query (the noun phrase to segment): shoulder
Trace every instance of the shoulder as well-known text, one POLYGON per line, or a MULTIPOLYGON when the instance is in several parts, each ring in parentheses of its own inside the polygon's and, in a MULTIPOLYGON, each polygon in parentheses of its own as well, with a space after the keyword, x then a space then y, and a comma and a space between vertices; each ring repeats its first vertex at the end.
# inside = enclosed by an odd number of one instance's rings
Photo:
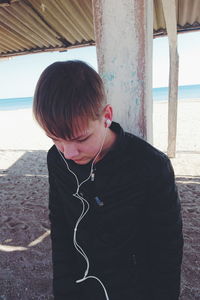
POLYGON ((55 145, 54 145, 48 150, 47 157, 47 163, 48 167, 49 167, 57 163, 60 158, 58 152, 58 151, 55 145))
POLYGON ((127 142, 126 143, 128 149, 126 149, 135 155, 136 155, 138 159, 142 159, 143 160, 147 158, 149 159, 150 158, 154 160, 167 160, 169 159, 166 154, 161 151, 146 141, 139 137, 133 134, 126 132, 125 133, 125 138, 127 142))
POLYGON ((125 138, 127 142, 126 144, 127 146, 126 148, 127 154, 132 156, 132 159, 136 168, 138 169, 138 173, 141 174, 146 177, 157 176, 161 175, 164 172, 162 171, 167 172, 168 171, 173 173, 173 168, 172 168, 170 160, 167 155, 146 141, 138 137, 133 134, 125 132, 125 138))

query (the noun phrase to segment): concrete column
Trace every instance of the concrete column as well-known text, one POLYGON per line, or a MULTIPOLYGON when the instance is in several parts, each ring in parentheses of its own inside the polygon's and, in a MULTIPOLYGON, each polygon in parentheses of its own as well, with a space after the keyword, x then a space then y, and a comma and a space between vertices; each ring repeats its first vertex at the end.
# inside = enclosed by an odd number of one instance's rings
POLYGON ((152 142, 152 48, 153 26, 153 0, 93 0, 93 6, 95 30, 98 64, 99 72, 103 79, 106 89, 108 101, 114 108, 114 119, 122 125, 124 129, 152 142))
POLYGON ((177 29, 176 6, 176 0, 162 0, 163 8, 168 36, 169 42, 170 61, 169 84, 169 89, 168 112, 168 147, 167 152, 168 156, 172 158, 175 157, 176 149, 176 145, 177 123, 177 116, 178 94, 178 83, 179 63, 179 59, 177 49, 177 29))

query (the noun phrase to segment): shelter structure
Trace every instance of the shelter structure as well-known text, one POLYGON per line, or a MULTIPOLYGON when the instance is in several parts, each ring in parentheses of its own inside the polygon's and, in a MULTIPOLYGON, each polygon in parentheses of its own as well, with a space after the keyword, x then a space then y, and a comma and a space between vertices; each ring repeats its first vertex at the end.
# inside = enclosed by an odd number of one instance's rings
POLYGON ((169 39, 170 59, 169 92, 168 147, 168 156, 175 157, 178 75, 177 33, 200 29, 200 0, 192 0, 114 0, 0 0, 0 59, 25 54, 52 51, 64 51, 76 47, 81 47, 96 44, 99 70, 104 81, 109 99, 116 111, 116 119, 121 122, 124 128, 152 142, 152 98, 151 94, 152 86, 152 37, 158 37, 168 34, 169 39))

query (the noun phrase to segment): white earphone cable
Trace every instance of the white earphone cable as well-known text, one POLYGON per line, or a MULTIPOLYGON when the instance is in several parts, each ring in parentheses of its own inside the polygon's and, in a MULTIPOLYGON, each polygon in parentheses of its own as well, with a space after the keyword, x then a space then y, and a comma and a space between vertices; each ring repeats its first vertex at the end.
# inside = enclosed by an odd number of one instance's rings
POLYGON ((99 278, 98 278, 94 276, 87 276, 89 272, 89 266, 90 268, 89 260, 86 254, 79 244, 78 243, 76 238, 77 236, 78 227, 81 221, 85 216, 89 210, 90 206, 87 200, 82 197, 79 193, 80 187, 90 179, 92 175, 93 171, 94 164, 97 158, 101 152, 104 144, 107 132, 107 128, 106 126, 105 132, 100 148, 92 162, 90 170, 90 173, 88 177, 80 183, 78 178, 76 174, 70 169, 68 163, 61 152, 57 147, 57 149, 59 153, 66 165, 69 172, 73 174, 76 180, 77 185, 77 189, 73 196, 80 200, 82 204, 82 210, 81 214, 78 219, 74 228, 73 242, 74 244, 75 249, 82 255, 86 262, 86 269, 83 278, 80 279, 75 282, 78 283, 85 281, 83 280, 92 279, 96 279, 101 285, 103 289, 105 294, 106 300, 110 300, 109 299, 106 289, 104 285, 99 278))

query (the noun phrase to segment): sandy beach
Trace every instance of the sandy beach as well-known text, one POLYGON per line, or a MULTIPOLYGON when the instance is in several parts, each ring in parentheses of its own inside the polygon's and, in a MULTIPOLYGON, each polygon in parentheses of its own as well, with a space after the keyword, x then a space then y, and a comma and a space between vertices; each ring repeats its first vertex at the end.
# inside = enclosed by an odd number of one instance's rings
MULTIPOLYGON (((33 120, 31 109, 10 111, 0 111, 0 300, 52 300, 52 288, 51 284, 52 276, 50 235, 48 216, 48 181, 46 163, 46 152, 51 147, 52 143, 33 120)), ((182 271, 181 300, 196 300, 200 298, 200 185, 200 99, 179 101, 178 110, 177 149, 176 157, 171 160, 174 167, 176 178, 182 205, 185 244, 182 271)), ((153 119, 154 131, 154 146, 166 153, 167 147, 167 102, 155 102, 153 119)))

